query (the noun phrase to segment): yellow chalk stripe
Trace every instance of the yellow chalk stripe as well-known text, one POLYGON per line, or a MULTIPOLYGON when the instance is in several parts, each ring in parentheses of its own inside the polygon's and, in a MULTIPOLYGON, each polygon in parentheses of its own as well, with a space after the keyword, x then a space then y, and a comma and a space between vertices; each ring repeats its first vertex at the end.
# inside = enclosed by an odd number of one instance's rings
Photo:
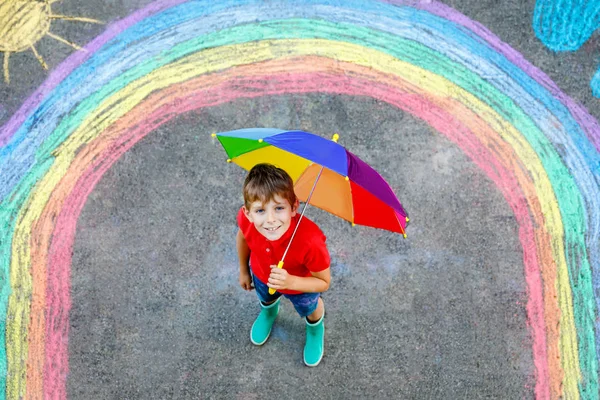
POLYGON ((30 271, 31 259, 30 232, 33 225, 39 218, 54 188, 65 173, 72 160, 64 156, 60 159, 57 159, 50 170, 36 186, 31 196, 21 209, 17 220, 15 232, 13 237, 10 274, 11 290, 8 304, 6 334, 6 339, 10 346, 6 346, 8 370, 6 393, 8 399, 14 399, 23 398, 25 394, 26 374, 26 363, 28 351, 28 342, 29 312, 31 304, 32 284, 30 271))

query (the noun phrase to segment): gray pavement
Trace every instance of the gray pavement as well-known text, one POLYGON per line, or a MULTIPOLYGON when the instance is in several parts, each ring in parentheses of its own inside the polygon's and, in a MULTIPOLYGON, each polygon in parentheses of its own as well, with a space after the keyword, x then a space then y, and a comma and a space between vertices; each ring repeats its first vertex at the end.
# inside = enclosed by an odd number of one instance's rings
POLYGON ((387 105, 366 99, 314 95, 277 97, 233 103, 176 119, 140 142, 108 171, 88 200, 78 224, 73 265, 69 392, 73 398, 260 398, 267 392, 282 398, 425 398, 530 397, 533 371, 530 340, 526 327, 522 256, 512 213, 495 187, 462 152, 427 125, 387 105), (240 190, 245 171, 235 165, 225 163, 222 148, 206 133, 244 126, 285 126, 289 125, 320 133, 343 132, 340 141, 380 171, 396 189, 411 217, 409 238, 365 227, 354 227, 313 207, 306 213, 324 229, 332 257, 333 284, 324 297, 326 305, 326 356, 319 367, 311 370, 303 365, 304 324, 285 301, 271 338, 261 349, 249 342, 249 329, 259 309, 254 293, 246 293, 237 285, 237 262, 234 237, 236 231, 235 214, 241 203, 240 190), (405 133, 399 142, 398 131, 405 133))
MULTIPOLYGON (((525 310, 526 294, 522 256, 514 216, 495 186, 456 146, 428 126, 397 109, 370 99, 317 95, 290 95, 238 101, 176 118, 141 141, 107 172, 90 196, 78 222, 73 258, 71 327, 69 333, 70 372, 67 383, 69 399, 143 399, 188 398, 242 399, 277 398, 386 399, 533 398, 533 363, 525 310), (332 257, 332 287, 326 294, 326 354, 320 366, 311 369, 303 366, 304 324, 285 301, 271 338, 261 349, 249 342, 249 329, 259 309, 254 293, 246 293, 237 286, 237 263, 234 239, 244 171, 225 162, 222 149, 208 133, 257 126, 300 128, 326 136, 339 131, 341 143, 375 167, 389 181, 411 216, 408 238, 364 227, 355 227, 313 208, 307 213, 325 232, 332 257)), ((597 119, 600 115, 598 100, 591 97, 588 83, 597 67, 598 46, 567 54, 551 54, 534 37, 530 27, 534 1, 461 0, 445 2, 488 28, 548 74, 562 90, 585 105, 597 119)), ((0 126, 47 76, 31 53, 11 68, 12 86, 0 85, 0 126)), ((57 13, 115 21, 150 2, 143 0, 97 0, 86 2, 67 0, 55 4, 57 13)), ((104 26, 58 23, 56 33, 83 45, 105 30, 104 26)), ((45 38, 41 44, 47 64, 57 66, 72 50, 45 38)))

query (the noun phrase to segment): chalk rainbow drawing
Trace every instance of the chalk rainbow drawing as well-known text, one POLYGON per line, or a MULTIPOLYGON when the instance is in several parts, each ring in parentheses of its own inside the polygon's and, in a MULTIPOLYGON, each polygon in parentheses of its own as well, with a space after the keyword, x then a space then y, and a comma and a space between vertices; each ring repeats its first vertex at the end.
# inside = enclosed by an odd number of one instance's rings
POLYGON ((300 0, 293 2, 159 0, 108 27, 107 31, 63 62, 0 131, 0 309, 2 350, 0 356, 0 370, 7 398, 32 397, 66 398, 67 348, 69 327, 71 258, 76 222, 89 193, 108 168, 140 139, 178 114, 238 99, 289 93, 320 93, 371 96, 421 118, 460 147, 496 184, 518 220, 528 294, 527 313, 532 340, 537 398, 598 398, 598 310, 600 202, 600 129, 596 120, 565 94, 542 72, 481 25, 436 1, 354 1, 300 0))

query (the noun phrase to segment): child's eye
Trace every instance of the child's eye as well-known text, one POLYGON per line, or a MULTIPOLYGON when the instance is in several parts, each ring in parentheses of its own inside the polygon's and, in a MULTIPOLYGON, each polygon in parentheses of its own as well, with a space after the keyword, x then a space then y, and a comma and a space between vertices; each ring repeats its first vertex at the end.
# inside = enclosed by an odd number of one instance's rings
POLYGON ((259 214, 265 211, 263 209, 259 209, 255 211, 257 212, 255 213, 259 213, 259 214))
POLYGON ((279 211, 284 209, 284 207, 283 206, 280 206, 276 207, 276 211, 277 209, 279 211))

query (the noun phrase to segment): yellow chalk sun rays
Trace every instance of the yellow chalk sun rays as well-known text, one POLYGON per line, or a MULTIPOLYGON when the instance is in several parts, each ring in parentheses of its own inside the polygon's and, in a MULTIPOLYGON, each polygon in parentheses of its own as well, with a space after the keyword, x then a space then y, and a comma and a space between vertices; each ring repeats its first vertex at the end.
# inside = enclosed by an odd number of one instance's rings
POLYGON ((52 14, 51 5, 61 0, 0 0, 0 52, 4 53, 3 69, 5 83, 10 84, 9 62, 11 54, 31 50, 43 68, 47 71, 48 67, 43 58, 38 52, 34 46, 42 37, 48 36, 80 51, 81 47, 57 35, 50 32, 51 21, 56 19, 101 24, 103 23, 95 19, 52 14))

